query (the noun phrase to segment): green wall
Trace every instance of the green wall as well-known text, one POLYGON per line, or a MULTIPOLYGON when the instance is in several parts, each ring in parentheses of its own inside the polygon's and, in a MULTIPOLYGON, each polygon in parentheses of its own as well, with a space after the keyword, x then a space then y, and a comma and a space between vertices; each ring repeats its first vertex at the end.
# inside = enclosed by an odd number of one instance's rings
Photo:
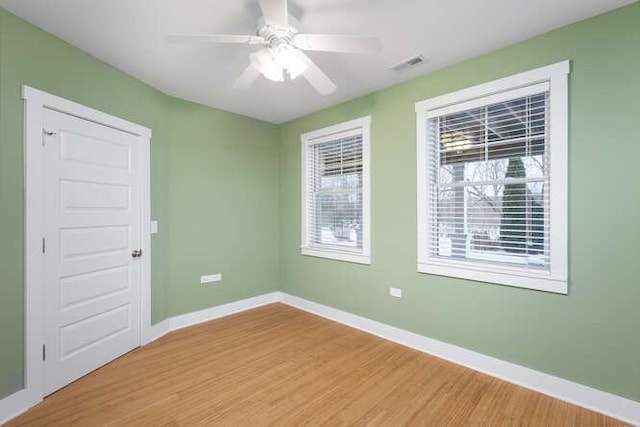
POLYGON ((277 126, 172 98, 168 107, 171 143, 166 147, 170 161, 169 174, 164 181, 171 200, 162 232, 167 236, 171 254, 166 260, 169 265, 167 299, 170 303, 168 317, 279 290, 279 256, 278 189, 279 167, 278 135, 277 126), (199 285, 199 274, 223 272, 222 284, 199 285))
POLYGON ((280 221, 281 225, 281 287, 282 291, 583 384, 640 401, 640 182, 637 163, 640 158, 640 4, 636 3, 621 9, 529 40, 408 82, 296 120, 281 127, 280 221), (416 273, 416 140, 414 102, 556 62, 571 58, 570 92, 569 191, 569 296, 416 273), (364 266, 300 255, 300 133, 366 115, 372 115, 371 165, 372 211, 372 265, 364 266), (403 299, 388 297, 388 286, 403 287, 403 299))
POLYGON ((278 165, 279 161, 278 128, 273 125, 169 97, 25 22, 0 8, 0 344, 0 398, 23 388, 24 244, 23 199, 23 102, 21 98, 21 85, 25 84, 146 126, 153 130, 151 145, 151 217, 159 221, 160 232, 152 237, 152 315, 154 323, 171 316, 277 290, 279 285, 278 165), (199 275, 223 272, 221 284, 199 285, 199 275))

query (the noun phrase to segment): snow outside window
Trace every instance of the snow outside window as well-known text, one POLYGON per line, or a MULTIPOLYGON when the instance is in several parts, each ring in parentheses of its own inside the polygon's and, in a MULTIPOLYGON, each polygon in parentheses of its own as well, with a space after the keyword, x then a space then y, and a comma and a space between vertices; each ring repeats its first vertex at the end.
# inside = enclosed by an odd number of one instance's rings
POLYGON ((419 238, 418 271, 562 293, 567 290, 566 267, 566 111, 568 62, 558 64, 418 103, 416 109, 418 115, 419 189, 419 238))
POLYGON ((303 156, 303 207, 302 254, 353 262, 369 264, 369 134, 370 118, 366 117, 301 135, 303 156))

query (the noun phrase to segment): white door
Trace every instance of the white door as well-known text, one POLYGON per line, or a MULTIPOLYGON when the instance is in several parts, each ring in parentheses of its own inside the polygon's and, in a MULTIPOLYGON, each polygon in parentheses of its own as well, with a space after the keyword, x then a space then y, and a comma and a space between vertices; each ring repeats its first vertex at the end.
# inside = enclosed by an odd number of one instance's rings
POLYGON ((140 304, 141 268, 139 259, 134 252, 141 247, 142 190, 141 145, 136 137, 125 132, 55 111, 45 110, 44 161, 44 216, 45 296, 44 391, 47 395, 140 345, 140 304))

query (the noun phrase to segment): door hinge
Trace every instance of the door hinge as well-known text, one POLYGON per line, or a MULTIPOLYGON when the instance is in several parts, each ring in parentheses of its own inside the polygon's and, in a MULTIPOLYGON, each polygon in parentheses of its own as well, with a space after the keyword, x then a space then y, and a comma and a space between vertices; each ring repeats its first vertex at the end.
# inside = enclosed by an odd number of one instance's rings
POLYGON ((46 348, 45 344, 42 344, 42 360, 45 361, 46 359, 46 348))
POLYGON ((46 249, 45 239, 43 236, 42 241, 42 253, 45 253, 46 249))
POLYGON ((45 144, 45 137, 48 136, 54 136, 57 134, 54 132, 50 132, 43 128, 42 131, 42 146, 46 145, 45 144))

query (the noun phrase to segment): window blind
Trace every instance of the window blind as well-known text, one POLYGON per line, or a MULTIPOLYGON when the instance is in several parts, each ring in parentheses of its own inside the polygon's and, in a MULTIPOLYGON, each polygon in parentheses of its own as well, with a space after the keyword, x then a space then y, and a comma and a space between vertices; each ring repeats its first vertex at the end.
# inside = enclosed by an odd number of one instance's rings
POLYGON ((310 196, 307 205, 308 243, 313 246, 331 246, 344 250, 358 252, 362 250, 362 210, 363 162, 363 142, 362 133, 314 144, 310 147, 311 153, 306 158, 306 167, 308 172, 307 191, 310 196))
POLYGON ((427 124, 428 178, 431 182, 429 198, 428 249, 430 256, 444 258, 522 266, 547 270, 550 264, 549 213, 549 101, 548 90, 491 104, 429 117, 427 124))

